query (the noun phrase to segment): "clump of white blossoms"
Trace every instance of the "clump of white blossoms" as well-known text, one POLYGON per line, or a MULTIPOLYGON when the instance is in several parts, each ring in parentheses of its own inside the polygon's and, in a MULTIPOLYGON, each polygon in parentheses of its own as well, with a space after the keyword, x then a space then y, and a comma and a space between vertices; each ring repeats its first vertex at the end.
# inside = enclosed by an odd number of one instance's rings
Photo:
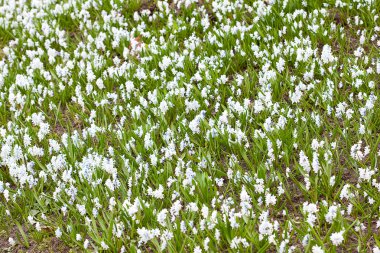
POLYGON ((379 77, 380 73, 380 18, 378 1, 363 0, 301 1, 273 0, 178 0, 168 1, 122 0, 100 1, 96 0, 28 1, 3 1, 0 8, 0 216, 7 234, 10 250, 37 244, 38 238, 53 237, 65 247, 87 252, 221 252, 292 252, 379 251, 374 223, 380 225, 378 206, 380 188, 378 162, 380 151, 379 77))
POLYGON ((344 231, 339 231, 341 232, 335 232, 331 234, 330 239, 333 245, 335 246, 339 246, 344 240, 344 239, 343 235, 344 231))
POLYGON ((322 49, 321 58, 322 62, 326 64, 327 63, 334 62, 336 59, 333 55, 332 53, 331 46, 327 45, 324 45, 322 49))

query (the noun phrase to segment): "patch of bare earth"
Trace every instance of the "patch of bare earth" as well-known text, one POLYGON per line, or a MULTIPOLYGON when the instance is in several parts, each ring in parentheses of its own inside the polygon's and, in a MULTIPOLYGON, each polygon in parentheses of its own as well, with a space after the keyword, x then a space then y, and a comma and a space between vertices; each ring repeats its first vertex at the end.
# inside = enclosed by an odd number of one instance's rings
POLYGON ((0 231, 0 253, 49 253, 53 252, 58 253, 79 252, 69 247, 56 237, 46 237, 39 241, 32 240, 29 235, 27 229, 25 232, 28 237, 28 241, 29 247, 25 246, 22 241, 18 241, 23 239, 21 235, 20 235, 16 226, 14 226, 8 234, 4 231, 0 231), (15 240, 15 245, 10 245, 9 241, 10 236, 15 240))

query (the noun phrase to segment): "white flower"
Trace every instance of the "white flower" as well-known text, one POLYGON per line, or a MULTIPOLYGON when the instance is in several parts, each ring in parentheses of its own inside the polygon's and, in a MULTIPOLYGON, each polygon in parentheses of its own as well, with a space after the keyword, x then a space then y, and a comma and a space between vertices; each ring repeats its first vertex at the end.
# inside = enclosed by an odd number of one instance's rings
POLYGON ((59 238, 62 236, 62 232, 60 228, 57 228, 55 232, 56 237, 59 238))
POLYGON ((83 216, 86 214, 86 209, 84 205, 81 205, 77 204, 76 206, 80 214, 83 216))
POLYGON ((169 58, 170 57, 164 56, 162 60, 159 64, 159 65, 162 70, 165 70, 169 67, 171 63, 171 59, 169 58))
POLYGON ((324 249, 323 251, 322 247, 315 245, 312 247, 312 253, 324 253, 324 249))
POLYGON ((269 193, 266 193, 265 196, 265 200, 266 206, 275 205, 277 201, 277 200, 276 196, 269 193))
POLYGON ((196 246, 194 249, 194 253, 202 253, 202 250, 200 246, 196 246))
POLYGON ((41 226, 39 222, 36 222, 35 226, 37 231, 40 232, 41 230, 41 226))
POLYGON ((321 58, 322 62, 326 64, 327 63, 328 63, 332 62, 336 60, 336 58, 332 55, 331 48, 329 45, 324 45, 322 51, 321 58))
POLYGON ((344 239, 343 235, 344 231, 339 231, 341 232, 335 232, 331 234, 330 239, 333 245, 335 246, 339 246, 344 240, 344 239))
POLYGON ((140 238, 139 243, 139 245, 144 244, 151 240, 155 237, 159 236, 160 234, 160 233, 159 229, 155 229, 149 230, 143 227, 144 228, 139 228, 138 227, 137 232, 140 238))
POLYGON ((308 158, 305 154, 301 149, 299 157, 300 155, 299 163, 303 168, 306 172, 307 173, 309 173, 311 169, 311 166, 308 158))
POLYGON ((15 240, 11 237, 9 237, 8 241, 11 246, 14 246, 16 244, 15 240))
POLYGON ((284 69, 285 64, 285 60, 282 58, 280 58, 278 62, 276 64, 277 71, 281 73, 282 72, 283 72, 285 68, 284 69))
POLYGON ((163 199, 164 197, 164 193, 163 195, 164 189, 162 185, 159 185, 158 189, 157 189, 153 191, 149 186, 148 191, 148 195, 153 197, 157 199, 163 199))
POLYGON ((109 246, 103 241, 102 240, 101 245, 102 249, 104 250, 108 250, 109 248, 109 246))
POLYGON ((337 215, 338 211, 338 207, 334 205, 329 207, 328 212, 325 216, 326 221, 331 224, 333 222, 337 215))
POLYGON ((239 248, 239 244, 242 244, 243 248, 247 248, 249 245, 246 239, 241 237, 234 237, 231 242, 230 245, 231 249, 235 249, 239 248))
POLYGON ((161 226, 166 226, 166 221, 168 210, 166 209, 164 209, 160 211, 157 215, 157 220, 161 226))
POLYGON ((162 101, 161 102, 159 106, 159 108, 162 114, 165 115, 169 108, 168 103, 164 100, 162 101))
POLYGON ((98 78, 96 82, 96 86, 97 85, 99 89, 104 89, 105 85, 104 87, 104 83, 102 79, 100 78, 98 78))
POLYGON ((85 249, 87 249, 89 244, 89 240, 87 239, 85 239, 84 244, 83 244, 85 249))

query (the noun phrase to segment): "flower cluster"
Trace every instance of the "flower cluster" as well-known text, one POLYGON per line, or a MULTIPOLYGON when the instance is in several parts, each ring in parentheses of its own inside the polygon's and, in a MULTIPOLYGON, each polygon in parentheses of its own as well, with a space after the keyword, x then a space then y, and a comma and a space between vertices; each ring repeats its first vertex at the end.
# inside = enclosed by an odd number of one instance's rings
POLYGON ((379 1, 366 0, 302 1, 274 0, 175 0, 171 1, 119 0, 101 1, 97 0, 31 1, 4 1, 0 9, 0 216, 10 229, 22 231, 20 236, 10 234, 6 241, 14 249, 31 235, 55 237, 72 248, 92 252, 224 252, 333 252, 339 250, 380 253, 378 242, 380 187, 378 164, 380 153, 380 113, 379 109, 380 45, 379 1))

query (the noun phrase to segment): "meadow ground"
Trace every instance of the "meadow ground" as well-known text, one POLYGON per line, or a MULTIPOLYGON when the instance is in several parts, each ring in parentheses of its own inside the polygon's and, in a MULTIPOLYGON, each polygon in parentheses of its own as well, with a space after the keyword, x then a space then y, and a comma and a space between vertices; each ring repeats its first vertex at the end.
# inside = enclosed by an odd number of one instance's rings
POLYGON ((274 0, 175 0, 169 1, 123 0, 2 0, 0 9, 0 252, 340 252, 380 252, 380 188, 378 162, 380 154, 380 0, 330 0, 322 1, 274 0))

